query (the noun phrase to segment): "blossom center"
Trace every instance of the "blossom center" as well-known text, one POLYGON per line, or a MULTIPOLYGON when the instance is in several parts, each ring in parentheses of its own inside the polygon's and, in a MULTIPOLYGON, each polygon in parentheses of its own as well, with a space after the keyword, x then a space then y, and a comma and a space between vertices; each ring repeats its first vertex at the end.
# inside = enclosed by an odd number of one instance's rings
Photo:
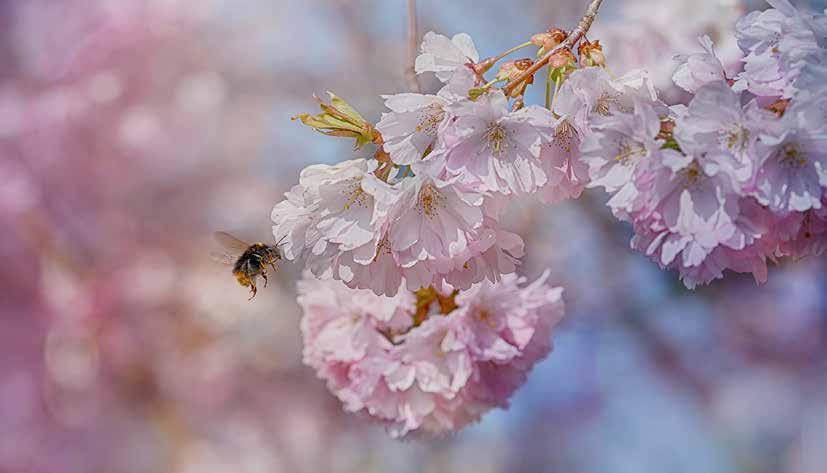
POLYGON ((361 186, 361 179, 355 179, 347 185, 345 193, 347 197, 344 204, 344 210, 349 210, 353 205, 357 205, 363 208, 367 208, 369 204, 370 195, 365 192, 364 191, 361 186))
POLYGON ((554 132, 554 142, 559 148, 567 153, 572 152, 572 143, 576 140, 578 135, 577 131, 571 123, 564 119, 557 127, 554 132))
POLYGON ((700 167, 696 161, 693 161, 686 169, 682 170, 682 176, 684 180, 684 187, 687 188, 695 186, 700 180, 704 175, 700 167))
POLYGON ((379 242, 377 246, 376 252, 372 262, 375 262, 383 255, 387 256, 392 254, 390 242, 387 234, 385 234, 379 242))
POLYGON ((423 133, 431 137, 436 137, 439 124, 442 122, 445 116, 445 112, 443 108, 440 104, 435 103, 429 105, 421 110, 418 115, 418 123, 415 129, 418 132, 423 133))
POLYGON ((594 106, 593 111, 601 115, 606 116, 611 115, 612 108, 621 109, 618 95, 605 92, 600 95, 596 101, 594 106))
POLYGON ((507 137, 509 132, 501 125, 497 123, 491 123, 489 126, 485 134, 486 147, 491 149, 495 155, 500 155, 508 149, 509 145, 507 137))
POLYGON ((430 219, 438 215, 439 209, 445 206, 445 197, 441 194, 437 188, 430 183, 426 183, 421 189, 418 196, 416 207, 418 212, 430 219))
POLYGON ((430 315, 447 315, 457 308, 456 297, 459 293, 457 289, 451 293, 446 295, 439 292, 432 286, 420 288, 420 289, 414 292, 416 299, 416 312, 412 315, 414 327, 416 327, 422 324, 430 315))
POLYGON ((492 328, 496 328, 496 323, 491 314, 486 310, 480 310, 477 314, 477 318, 483 323, 492 328))
POLYGON ((784 143, 778 153, 778 158, 782 164, 792 168, 800 168, 806 165, 808 161, 805 154, 796 143, 784 143))
POLYGON ((617 161, 625 165, 629 164, 634 156, 644 156, 646 152, 645 148, 640 144, 636 142, 632 142, 626 138, 620 139, 617 149, 617 153, 614 158, 617 161))
POLYGON ((750 136, 750 131, 739 125, 737 125, 729 129, 721 130, 721 138, 727 149, 731 151, 741 150, 745 149, 750 136))

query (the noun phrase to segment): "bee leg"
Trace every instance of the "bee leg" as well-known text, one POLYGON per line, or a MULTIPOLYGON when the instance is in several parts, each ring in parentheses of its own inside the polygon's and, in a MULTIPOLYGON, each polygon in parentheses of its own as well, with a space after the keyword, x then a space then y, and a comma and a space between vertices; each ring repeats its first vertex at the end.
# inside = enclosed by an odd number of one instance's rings
POLYGON ((276 264, 271 262, 270 265, 275 273, 277 270, 276 266, 274 265, 276 264))
POLYGON ((257 288, 254 281, 251 281, 250 287, 251 295, 249 299, 247 300, 252 300, 255 296, 257 292, 257 288))
POLYGON ((266 289, 268 280, 267 273, 266 271, 262 269, 261 274, 261 275, 264 280, 264 286, 266 289))

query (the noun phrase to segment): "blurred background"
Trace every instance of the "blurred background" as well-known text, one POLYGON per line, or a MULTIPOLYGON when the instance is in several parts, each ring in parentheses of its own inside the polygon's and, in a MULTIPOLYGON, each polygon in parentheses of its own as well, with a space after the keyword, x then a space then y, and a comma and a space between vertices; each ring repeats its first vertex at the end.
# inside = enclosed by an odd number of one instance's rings
MULTIPOLYGON (((229 230, 246 239, 271 241, 269 211, 308 163, 332 163, 354 157, 350 141, 326 138, 289 120, 292 115, 317 110, 311 94, 333 90, 375 121, 383 110, 378 95, 404 91, 406 6, 403 0, 0 0, 0 343, 0 473, 109 473, 340 472, 821 473, 827 470, 827 273, 823 258, 772 267, 769 284, 758 288, 750 278, 731 275, 693 293, 628 246, 630 232, 604 209, 605 195, 593 190, 578 201, 547 207, 523 204, 508 225, 525 236, 529 253, 521 270, 531 278, 547 267, 566 292, 567 318, 555 335, 555 352, 535 369, 508 411, 496 411, 455 436, 431 441, 395 442, 368 420, 347 414, 301 361, 299 313, 294 297, 298 269, 287 264, 253 302, 225 268, 210 261, 212 231, 229 230)), ((647 66, 670 103, 685 98, 669 86, 674 54, 698 50, 695 36, 709 33, 726 59, 735 59, 734 20, 764 3, 729 0, 607 0, 590 38, 601 40, 614 73, 647 66)), ((583 0, 419 0, 420 32, 470 33, 483 56, 494 55, 549 27, 572 28, 583 9, 583 0)), ((429 77, 422 82, 433 92, 438 84, 429 77)))

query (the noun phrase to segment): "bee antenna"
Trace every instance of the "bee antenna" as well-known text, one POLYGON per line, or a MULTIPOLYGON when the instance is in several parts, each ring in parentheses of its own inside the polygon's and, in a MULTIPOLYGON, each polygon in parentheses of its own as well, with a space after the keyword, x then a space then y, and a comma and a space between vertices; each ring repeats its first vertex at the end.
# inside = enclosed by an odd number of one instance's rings
POLYGON ((288 235, 286 233, 276 244, 277 247, 286 239, 288 235))

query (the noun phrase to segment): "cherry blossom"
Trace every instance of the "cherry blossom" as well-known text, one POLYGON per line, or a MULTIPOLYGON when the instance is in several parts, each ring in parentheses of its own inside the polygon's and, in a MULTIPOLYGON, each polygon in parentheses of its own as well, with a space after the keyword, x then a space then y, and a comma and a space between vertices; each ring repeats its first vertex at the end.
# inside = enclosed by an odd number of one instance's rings
POLYGON ((463 33, 450 38, 433 33, 426 34, 414 70, 434 73, 444 84, 436 94, 404 93, 382 96, 388 110, 375 126, 334 94, 320 116, 300 115, 303 122, 328 135, 355 138, 357 147, 376 144, 375 159, 359 159, 332 166, 310 166, 273 211, 274 233, 287 260, 303 260, 307 270, 300 287, 306 360, 350 412, 361 412, 383 423, 394 437, 454 432, 494 407, 505 407, 532 365, 548 353, 550 332, 562 314, 561 290, 547 285, 548 272, 532 285, 517 275, 526 246, 520 235, 503 225, 511 207, 525 197, 549 204, 580 197, 586 189, 603 189, 611 212, 634 230, 630 245, 665 270, 674 270, 689 290, 723 277, 727 271, 752 274, 759 284, 768 280, 768 263, 819 255, 827 249, 827 80, 825 64, 826 16, 803 13, 784 0, 773 0, 771 9, 746 15, 735 27, 744 69, 736 78, 707 35, 699 38, 702 51, 678 55, 672 81, 683 90, 681 102, 667 107, 645 69, 614 75, 604 66, 611 58, 611 47, 595 40, 576 49, 587 21, 545 51, 547 32, 481 63, 472 39, 463 33), (525 92, 546 66, 546 106, 527 104, 525 92), (488 70, 510 53, 533 45, 538 59, 507 60, 492 80, 484 78, 488 70))
POLYGON ((673 76, 673 80, 675 84, 690 93, 695 93, 702 86, 710 82, 727 81, 727 74, 725 68, 714 49, 712 41, 708 35, 697 38, 704 52, 685 55, 677 55, 674 59, 680 64, 673 76))
POLYGON ((759 96, 781 96, 785 98, 793 97, 797 89, 793 84, 807 61, 819 53, 819 42, 824 41, 824 33, 812 16, 800 12, 786 0, 768 0, 774 8, 759 12, 753 12, 740 19, 736 25, 736 34, 739 46, 747 53, 743 60, 745 69, 738 77, 735 85, 738 90, 747 90, 759 96))
POLYGON ((787 112, 774 129, 762 135, 756 145, 756 164, 757 168, 754 195, 762 204, 767 205, 774 211, 803 211, 820 208, 823 187, 827 187, 827 130, 825 124, 801 119, 808 114, 806 108, 815 104, 804 104, 793 108, 787 112))
POLYGON ((509 112, 507 98, 500 92, 492 92, 472 101, 459 102, 449 108, 455 120, 444 130, 443 143, 447 171, 460 175, 463 180, 472 182, 479 181, 485 191, 521 194, 533 192, 545 184, 547 179, 539 158, 542 131, 549 132, 555 126, 551 113, 532 106, 516 112, 509 112))
POLYGON ((424 35, 421 47, 421 54, 416 58, 415 69, 418 74, 426 72, 434 72, 439 80, 447 83, 458 69, 465 68, 466 64, 479 62, 479 54, 470 36, 464 33, 457 34, 450 38, 433 32, 429 32, 424 35))
POLYGON ((507 407, 509 398, 524 381, 528 371, 551 350, 551 332, 563 315, 562 289, 548 286, 546 274, 529 285, 524 278, 505 276, 500 283, 484 282, 458 294, 440 293, 431 289, 413 293, 402 291, 393 298, 378 296, 369 291, 352 290, 335 280, 319 280, 308 273, 299 284, 299 303, 304 310, 302 333, 305 342, 304 359, 328 385, 349 412, 362 412, 384 424, 392 436, 441 435, 455 431, 496 407, 507 407))

